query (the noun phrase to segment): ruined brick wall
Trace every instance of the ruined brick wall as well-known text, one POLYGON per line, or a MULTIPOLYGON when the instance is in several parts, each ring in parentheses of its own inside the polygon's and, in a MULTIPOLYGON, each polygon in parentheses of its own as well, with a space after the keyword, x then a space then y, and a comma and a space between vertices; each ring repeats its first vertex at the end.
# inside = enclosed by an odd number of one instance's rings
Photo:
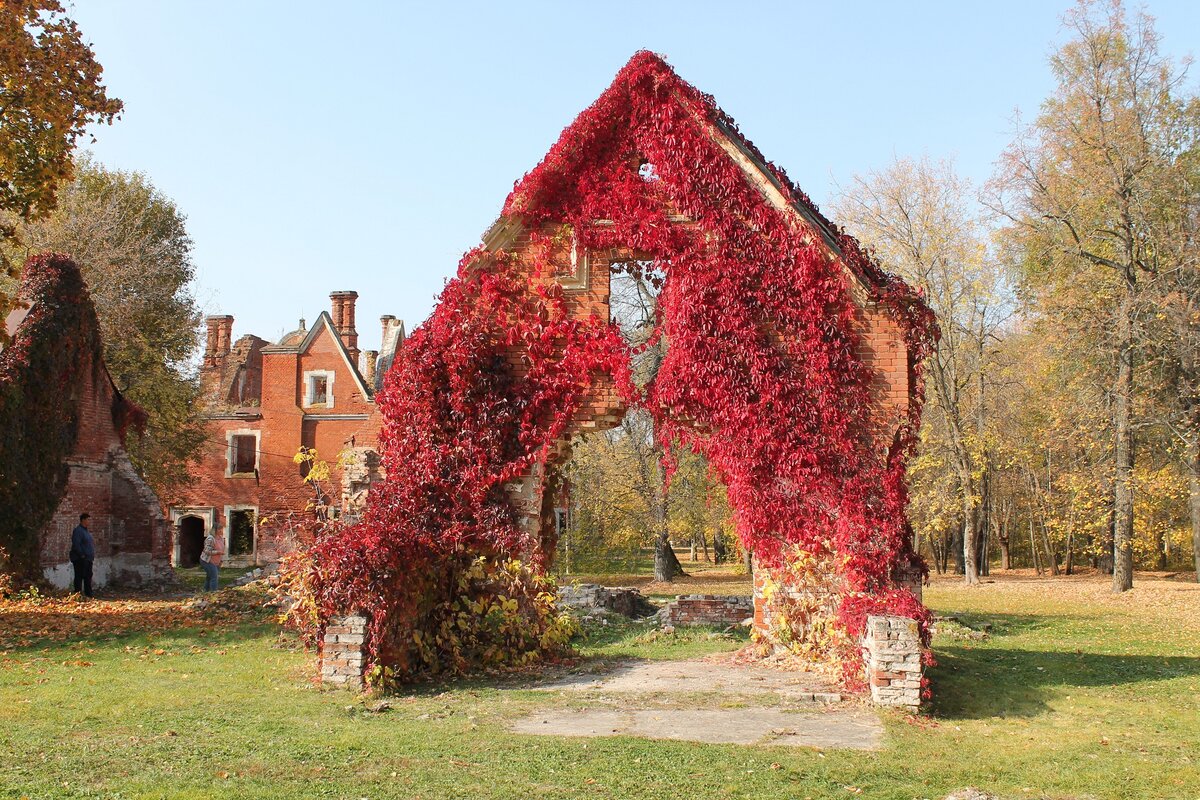
POLYGON ((74 574, 68 558, 71 534, 82 512, 90 513, 89 527, 95 540, 94 586, 101 587, 110 584, 135 585, 167 578, 170 571, 168 526, 157 497, 132 466, 113 418, 115 390, 103 366, 83 371, 93 378, 77 389, 79 421, 76 443, 68 461, 69 473, 64 497, 41 535, 40 561, 45 579, 61 589, 70 585, 74 574))
POLYGON ((754 606, 751 598, 742 596, 694 595, 680 595, 665 606, 660 613, 660 619, 669 624, 676 625, 739 625, 754 614, 754 606))
POLYGON ((774 646, 794 638, 801 641, 808 640, 812 632, 835 614, 841 599, 842 585, 839 577, 832 568, 801 576, 778 570, 771 570, 755 563, 753 571, 753 628, 760 641, 774 646))
MULTIPOLYGON (((856 296, 856 333, 859 338, 859 356, 874 374, 872 417, 880 460, 885 459, 896 432, 908 413, 915 389, 909 353, 899 324, 879 305, 856 296)), ((806 640, 810 632, 819 628, 836 613, 841 597, 842 587, 832 566, 824 572, 798 575, 783 569, 769 569, 756 565, 754 572, 754 629, 762 641, 778 644, 781 639, 788 641, 806 640), (785 625, 791 629, 781 636, 781 630, 785 625)), ((912 590, 919 600, 921 596, 921 575, 913 569, 893 576, 894 583, 912 590)))
MULTIPOLYGON (((530 533, 532 541, 538 541, 543 555, 552 555, 555 543, 553 513, 559 487, 558 469, 569 457, 569 442, 574 436, 606 430, 619 424, 625 411, 624 405, 611 379, 604 375, 597 375, 594 387, 569 425, 559 449, 524 475, 506 485, 505 489, 523 527, 530 533)), ((610 319, 610 267, 613 254, 606 252, 576 253, 575 263, 571 265, 569 242, 560 242, 548 256, 555 271, 554 276, 545 276, 545 280, 555 280, 563 286, 569 315, 578 319, 586 319, 594 315, 601 319, 610 319)), ((534 249, 547 246, 531 243, 529 232, 522 232, 506 245, 506 251, 517 254, 525 263, 532 263, 544 254, 534 249)), ((508 351, 507 360, 515 377, 523 376, 527 371, 522 348, 514 347, 508 351)), ((541 231, 545 236, 554 233, 553 226, 547 226, 541 231)))

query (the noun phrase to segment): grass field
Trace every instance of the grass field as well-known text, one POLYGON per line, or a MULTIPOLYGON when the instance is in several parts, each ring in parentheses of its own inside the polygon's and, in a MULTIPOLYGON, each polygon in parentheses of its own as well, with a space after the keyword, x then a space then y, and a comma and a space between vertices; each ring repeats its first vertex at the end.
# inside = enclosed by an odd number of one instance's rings
MULTIPOLYGON (((1200 798, 1200 585, 1141 579, 1133 592, 1114 598, 1100 579, 1004 579, 972 589, 937 580, 925 594, 930 606, 978 630, 990 625, 990 635, 982 641, 943 634, 934 642, 939 665, 931 671, 936 699, 924 717, 885 713, 886 746, 872 753, 696 744, 620 737, 586 740, 508 734, 505 722, 543 706, 576 702, 566 697, 505 688, 511 681, 475 681, 425 686, 394 700, 393 710, 373 715, 350 693, 314 689, 311 658, 269 621, 253 594, 237 593, 240 605, 193 612, 172 601, 105 601, 78 606, 60 602, 0 606, 0 796, 139 798, 269 797, 472 798, 940 798, 955 788, 974 784, 1007 798, 1200 798)), ((740 641, 700 629, 666 636, 632 623, 594 629, 577 645, 583 659, 682 657, 740 646, 740 641)), ((736 579, 694 577, 695 585, 736 586, 736 579)), ((700 591, 689 586, 655 594, 700 591)))

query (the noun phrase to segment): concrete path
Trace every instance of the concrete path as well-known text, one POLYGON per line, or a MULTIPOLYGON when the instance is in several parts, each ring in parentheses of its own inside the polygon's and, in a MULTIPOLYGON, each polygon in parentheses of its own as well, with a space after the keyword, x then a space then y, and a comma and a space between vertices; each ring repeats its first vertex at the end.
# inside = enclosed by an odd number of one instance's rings
POLYGON ((843 698, 823 677, 815 674, 736 663, 727 653, 719 656, 679 661, 633 661, 620 664, 601 674, 571 674, 533 688, 545 690, 594 691, 640 694, 673 693, 678 694, 709 693, 728 696, 747 696, 773 694, 786 701, 836 703, 843 698))
POLYGON ((882 728, 877 717, 862 711, 830 710, 819 712, 800 712, 771 707, 747 707, 735 709, 646 709, 612 710, 602 709, 552 710, 536 713, 516 721, 511 728, 516 733, 581 737, 600 737, 622 735, 712 743, 759 744, 824 748, 875 749, 881 745, 882 728))
POLYGON ((571 674, 530 688, 573 694, 590 701, 586 708, 555 708, 533 713, 512 723, 514 733, 592 737, 623 735, 713 743, 755 744, 872 750, 881 746, 883 730, 877 714, 842 702, 842 696, 819 675, 737 663, 730 654, 680 661, 638 661, 622 663, 601 674, 571 674))

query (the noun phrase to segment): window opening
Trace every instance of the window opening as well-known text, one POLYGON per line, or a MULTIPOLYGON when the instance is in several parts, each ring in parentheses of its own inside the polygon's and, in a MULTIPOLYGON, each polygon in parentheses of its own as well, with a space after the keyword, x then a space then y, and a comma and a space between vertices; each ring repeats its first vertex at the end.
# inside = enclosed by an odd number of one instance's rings
POLYGON ((232 440, 233 448, 233 465, 232 472, 236 474, 255 473, 257 466, 257 437, 253 435, 235 435, 232 440))
POLYGON ((235 510, 230 512, 230 533, 228 547, 228 555, 251 555, 254 551, 254 546, 256 515, 255 509, 235 510))
POLYGON ((323 375, 310 375, 310 404, 315 405, 326 405, 328 402, 328 377, 323 375))

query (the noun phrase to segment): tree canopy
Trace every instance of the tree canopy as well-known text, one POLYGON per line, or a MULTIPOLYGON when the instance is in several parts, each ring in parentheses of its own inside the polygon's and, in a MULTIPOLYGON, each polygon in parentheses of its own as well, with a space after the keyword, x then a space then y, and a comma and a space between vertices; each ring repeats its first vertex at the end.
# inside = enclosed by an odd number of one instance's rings
MULTIPOLYGON (((59 0, 0 0, 0 210, 26 222, 43 218, 55 209, 59 188, 72 177, 74 147, 90 123, 111 123, 124 107, 119 99, 109 97, 101 79, 102 68, 74 21, 66 13, 59 0)), ((12 304, 17 263, 1 255, 4 276, 9 279, 0 284, 0 312, 12 304)), ((0 243, 14 235, 14 225, 7 223, 0 227, 0 243)))

